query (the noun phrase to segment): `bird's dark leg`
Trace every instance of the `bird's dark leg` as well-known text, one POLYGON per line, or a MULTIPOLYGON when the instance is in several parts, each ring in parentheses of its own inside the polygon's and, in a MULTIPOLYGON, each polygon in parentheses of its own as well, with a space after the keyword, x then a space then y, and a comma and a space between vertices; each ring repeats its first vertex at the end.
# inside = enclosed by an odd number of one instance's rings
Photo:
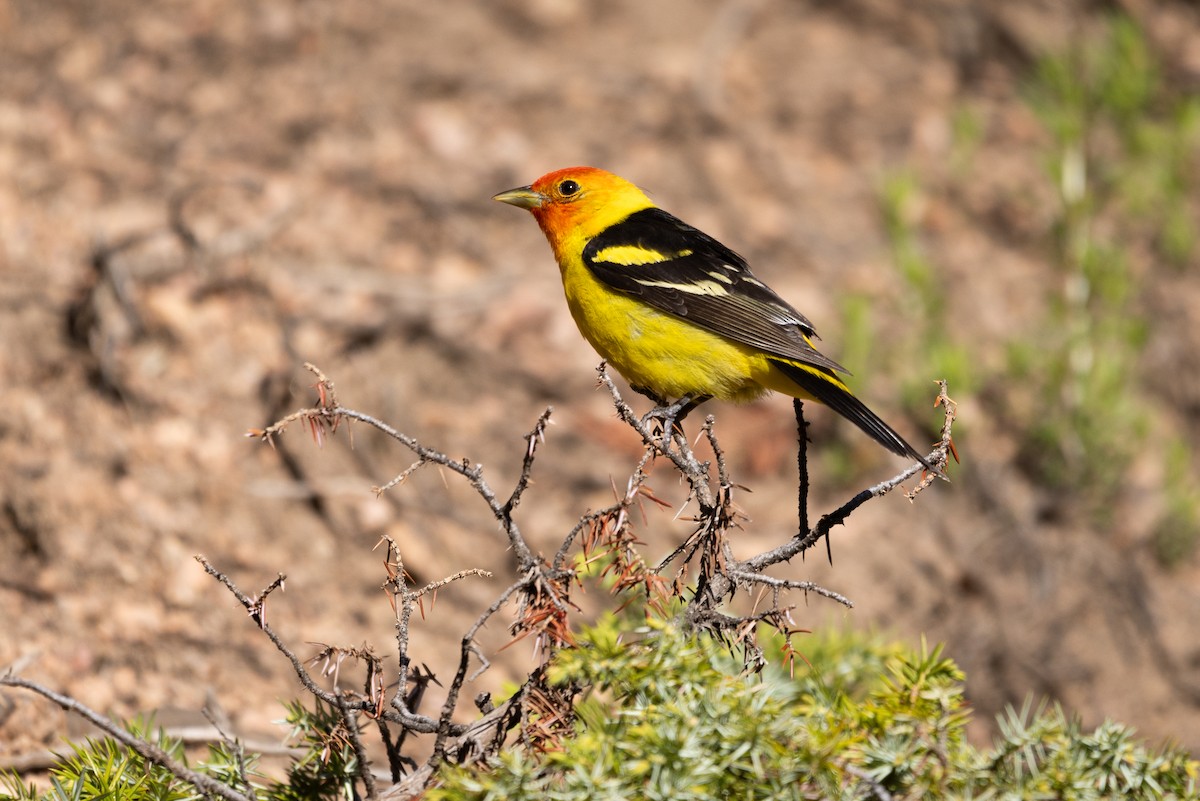
MULTIPOLYGON (((798 527, 797 538, 807 537, 810 532, 809 522, 808 499, 810 484, 807 457, 808 433, 808 424, 803 413, 803 402, 799 399, 793 399, 793 405, 797 426, 798 453, 797 460, 799 478, 798 491, 798 527)), ((831 545, 828 536, 826 536, 827 554, 831 565, 832 561, 831 545)), ((801 551, 802 558, 806 552, 801 551)))
POLYGON ((667 401, 662 396, 646 387, 630 385, 632 389, 639 394, 652 400, 658 407, 667 406, 667 401))
POLYGON ((677 429, 682 433, 682 429, 679 425, 686 416, 695 408, 712 397, 707 395, 686 395, 672 403, 667 403, 656 395, 640 388, 634 387, 635 390, 657 401, 658 405, 643 416, 641 421, 643 425, 647 425, 651 420, 658 420, 662 423, 663 443, 664 448, 669 443, 671 434, 677 429))
POLYGON ((680 422, 695 408, 711 399, 712 395, 699 395, 695 396, 686 396, 677 401, 675 405, 680 405, 679 410, 674 418, 676 422, 680 422))

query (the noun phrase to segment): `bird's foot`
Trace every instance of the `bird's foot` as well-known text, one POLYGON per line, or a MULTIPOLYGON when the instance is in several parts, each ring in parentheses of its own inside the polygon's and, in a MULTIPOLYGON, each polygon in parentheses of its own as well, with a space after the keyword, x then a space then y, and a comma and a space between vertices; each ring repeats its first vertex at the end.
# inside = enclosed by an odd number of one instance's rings
POLYGON ((693 409, 711 398, 707 395, 694 396, 686 395, 670 404, 659 401, 659 405, 649 411, 640 419, 643 426, 649 426, 652 421, 658 421, 661 426, 662 441, 661 445, 665 449, 669 444, 672 434, 677 430, 682 434, 681 422, 693 409))

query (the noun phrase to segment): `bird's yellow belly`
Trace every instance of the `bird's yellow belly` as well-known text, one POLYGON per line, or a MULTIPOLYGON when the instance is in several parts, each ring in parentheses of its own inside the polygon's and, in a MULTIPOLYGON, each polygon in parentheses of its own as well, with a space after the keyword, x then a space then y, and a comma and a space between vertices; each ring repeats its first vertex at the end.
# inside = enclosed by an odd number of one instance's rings
POLYGON ((658 311, 637 300, 601 287, 592 282, 584 282, 591 285, 567 291, 568 306, 581 332, 592 345, 632 386, 648 390, 666 400, 674 400, 686 396, 706 395, 729 401, 749 401, 762 395, 771 370, 768 360, 761 353, 695 326, 682 319, 658 311))

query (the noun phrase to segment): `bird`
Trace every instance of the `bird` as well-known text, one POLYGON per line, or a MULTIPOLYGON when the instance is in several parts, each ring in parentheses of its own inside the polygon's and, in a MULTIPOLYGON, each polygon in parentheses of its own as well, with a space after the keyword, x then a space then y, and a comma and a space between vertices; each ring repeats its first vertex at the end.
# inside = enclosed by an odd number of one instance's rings
POLYGON ((752 273, 745 259, 717 240, 657 206, 636 184, 600 168, 581 166, 555 170, 527 185, 495 194, 494 200, 530 211, 548 241, 557 261, 569 310, 585 340, 637 390, 668 410, 672 423, 709 398, 735 402, 752 401, 771 391, 827 405, 892 453, 916 460, 932 471, 928 460, 852 393, 839 375, 849 371, 815 348, 816 330, 808 319, 752 273))

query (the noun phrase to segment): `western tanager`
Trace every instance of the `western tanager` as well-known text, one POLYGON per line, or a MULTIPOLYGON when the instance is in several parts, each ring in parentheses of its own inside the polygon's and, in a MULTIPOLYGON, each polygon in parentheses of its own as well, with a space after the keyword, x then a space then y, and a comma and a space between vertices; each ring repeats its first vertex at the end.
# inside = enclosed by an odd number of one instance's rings
POLYGON ((637 186, 607 171, 590 167, 573 167, 552 172, 525 186, 497 194, 495 200, 530 210, 550 243, 559 266, 568 306, 583 336, 638 391, 664 404, 679 398, 683 410, 710 398, 741 402, 751 400, 771 390, 825 404, 841 414, 890 451, 928 465, 923 456, 851 393, 836 374, 846 370, 814 348, 816 334, 810 321, 754 276, 744 259, 718 241, 654 205, 637 186))

